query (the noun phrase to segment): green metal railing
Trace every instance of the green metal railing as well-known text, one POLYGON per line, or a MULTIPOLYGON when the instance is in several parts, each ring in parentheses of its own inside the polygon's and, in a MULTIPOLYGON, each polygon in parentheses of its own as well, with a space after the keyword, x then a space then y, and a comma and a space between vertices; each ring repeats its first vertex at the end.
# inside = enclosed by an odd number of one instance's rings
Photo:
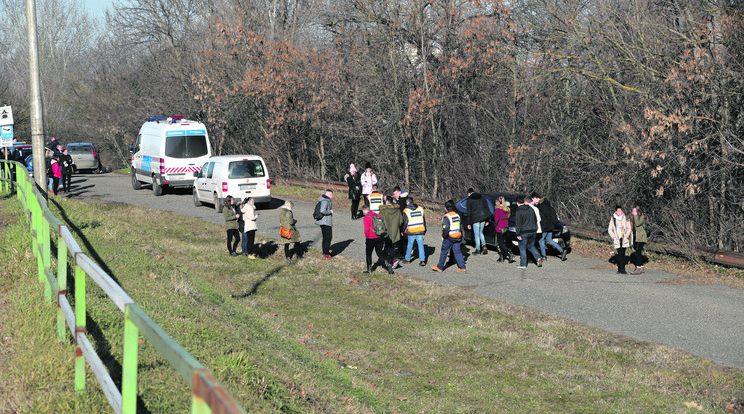
POLYGON ((85 391, 85 371, 87 362, 116 414, 136 413, 138 352, 140 335, 147 339, 192 388, 192 414, 224 413, 244 413, 208 370, 184 349, 144 312, 108 274, 82 251, 66 225, 50 213, 47 202, 24 166, 16 162, 0 160, 2 175, 2 191, 16 191, 31 224, 32 250, 37 259, 39 280, 44 289, 45 297, 49 305, 57 304, 57 332, 60 342, 66 339, 65 324, 69 329, 76 343, 75 372, 75 391, 81 393, 85 391), (86 285, 88 277, 97 284, 122 312, 125 320, 123 347, 121 392, 117 387, 88 338, 86 327, 86 285), (67 296, 67 278, 68 260, 71 256, 74 263, 74 310, 70 305, 67 296), (51 231, 57 232, 57 259, 56 276, 52 270, 51 251, 51 231))

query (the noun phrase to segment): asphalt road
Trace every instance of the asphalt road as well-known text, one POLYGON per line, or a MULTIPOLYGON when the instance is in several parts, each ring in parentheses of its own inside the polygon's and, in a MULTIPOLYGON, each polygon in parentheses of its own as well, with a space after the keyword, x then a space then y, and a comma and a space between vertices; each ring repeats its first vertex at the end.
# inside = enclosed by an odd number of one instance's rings
MULTIPOLYGON (((552 256, 541 269, 531 264, 524 270, 517 269, 514 264, 498 263, 494 252, 486 256, 466 256, 467 274, 462 274, 449 267, 442 273, 433 272, 429 267, 438 261, 441 242, 437 230, 430 230, 425 239, 428 266, 422 268, 415 262, 395 271, 419 278, 467 288, 486 297, 521 304, 610 332, 626 335, 639 340, 662 344, 703 357, 723 366, 744 368, 744 347, 741 343, 744 332, 744 291, 723 286, 697 286, 678 282, 674 275, 653 270, 653 262, 646 266, 646 273, 638 276, 616 274, 616 269, 607 262, 571 254, 565 263, 552 256)), ((101 175, 73 175, 73 195, 86 199, 126 203, 196 217, 218 224, 224 224, 223 216, 208 206, 195 207, 189 190, 171 191, 160 197, 155 197, 148 186, 138 191, 132 190, 130 176, 109 173, 101 175)), ((335 208, 332 252, 364 262, 364 241, 361 221, 352 221, 347 209, 335 208)), ((302 238, 312 248, 320 248, 320 231, 311 218, 314 203, 294 199, 295 215, 302 238)), ((258 230, 260 234, 278 239, 279 222, 277 209, 284 201, 274 199, 269 208, 259 211, 258 230)))

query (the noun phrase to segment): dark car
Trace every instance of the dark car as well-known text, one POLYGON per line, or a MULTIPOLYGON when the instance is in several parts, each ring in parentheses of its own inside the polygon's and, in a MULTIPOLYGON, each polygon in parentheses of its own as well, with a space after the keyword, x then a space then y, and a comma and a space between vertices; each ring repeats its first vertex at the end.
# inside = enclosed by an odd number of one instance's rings
MULTIPOLYGON (((483 194, 487 201, 492 213, 494 209, 495 200, 502 196, 505 198, 507 205, 511 210, 511 214, 508 221, 509 230, 506 235, 506 243, 513 253, 518 254, 518 240, 515 230, 514 213, 517 207, 517 194, 500 192, 502 193, 497 193, 483 194)), ((553 230, 553 240, 564 249, 570 252, 571 240, 571 236, 569 228, 564 222, 559 220, 557 228, 553 230)), ((498 250, 493 216, 489 221, 489 225, 484 228, 484 235, 487 245, 492 247, 498 250)), ((467 198, 463 198, 456 205, 459 213, 462 217, 462 221, 466 222, 467 212, 465 207, 467 198)), ((467 226, 463 226, 463 237, 466 243, 474 244, 473 231, 466 228, 467 226)), ((546 248, 550 250, 552 247, 546 243, 546 248)))
POLYGON ((71 143, 66 146, 68 153, 72 158, 74 165, 75 171, 87 170, 95 174, 102 172, 102 167, 99 156, 94 147, 91 143, 71 143))
POLYGON ((28 167, 25 161, 28 156, 33 154, 33 150, 32 145, 24 142, 18 142, 13 144, 13 160, 17 161, 22 163, 28 167))

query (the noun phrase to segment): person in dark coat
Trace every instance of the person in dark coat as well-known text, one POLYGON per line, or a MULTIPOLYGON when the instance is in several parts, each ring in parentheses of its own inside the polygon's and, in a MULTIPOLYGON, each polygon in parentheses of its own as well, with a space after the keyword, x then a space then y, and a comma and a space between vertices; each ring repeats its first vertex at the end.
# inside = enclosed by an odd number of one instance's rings
POLYGON ((293 201, 286 201, 284 205, 280 207, 280 225, 292 231, 292 236, 289 238, 281 238, 284 246, 285 260, 290 263, 294 253, 297 257, 297 261, 303 259, 303 250, 300 243, 301 241, 301 237, 296 225, 297 221, 293 215, 293 201))
POLYGON ((566 252, 561 246, 554 241, 552 235, 554 230, 559 227, 559 221, 557 213, 548 200, 538 198, 537 201, 533 198, 540 214, 541 220, 542 233, 541 240, 539 244, 542 257, 546 258, 546 243, 558 251, 561 256, 562 261, 566 261, 566 252))
POLYGON ((60 162, 62 169, 62 185, 63 189, 66 193, 70 192, 71 186, 71 178, 73 171, 73 166, 74 164, 71 155, 68 154, 68 150, 66 147, 62 152, 62 156, 60 156, 60 162))
POLYGON ((531 197, 524 197, 523 202, 517 201, 518 206, 515 215, 515 225, 517 237, 519 241, 520 259, 520 264, 517 268, 525 269, 527 265, 527 249, 531 253, 536 260, 539 267, 542 267, 542 260, 540 254, 535 246, 537 227, 537 218, 533 210, 530 206, 532 202, 531 197))
POLYGON ((349 172, 344 179, 348 186, 348 196, 351 201, 351 217, 353 221, 363 216, 359 213, 359 204, 362 197, 362 187, 359 174, 354 164, 350 164, 349 172))
POLYGON ((474 254, 481 254, 486 255, 488 252, 486 245, 484 233, 484 228, 488 225, 491 214, 487 201, 482 195, 470 188, 468 191, 468 197, 466 201, 466 209, 467 229, 473 230, 475 243, 475 250, 474 254))
POLYGON ((241 240, 238 220, 240 216, 239 212, 237 212, 233 197, 229 195, 225 198, 225 205, 223 209, 223 215, 225 222, 225 226, 227 234, 227 248, 230 256, 237 257, 238 255, 236 250, 241 240))

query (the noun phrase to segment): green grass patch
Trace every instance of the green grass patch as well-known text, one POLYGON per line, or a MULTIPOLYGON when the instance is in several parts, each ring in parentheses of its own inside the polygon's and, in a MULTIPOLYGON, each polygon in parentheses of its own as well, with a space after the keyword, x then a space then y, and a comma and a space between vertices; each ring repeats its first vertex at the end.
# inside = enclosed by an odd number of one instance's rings
MULTIPOLYGON (((258 237, 266 256, 259 261, 225 255, 223 226, 165 212, 124 205, 91 204, 55 197, 51 206, 56 217, 65 219, 83 249, 110 273, 142 308, 190 353, 211 370, 233 397, 250 413, 502 413, 647 412, 684 413, 727 412, 727 405, 744 397, 744 370, 722 368, 691 355, 597 330, 513 304, 487 299, 462 289, 385 273, 362 276, 362 263, 345 259, 324 262, 315 250, 297 264, 286 265, 277 241, 258 237)), ((72 390, 74 346, 68 341, 57 343, 55 307, 45 306, 21 204, 12 197, 0 198, 0 262, 4 263, 0 275, 0 362, 5 367, 0 378, 0 412, 109 412, 108 404, 89 371, 86 394, 77 398, 72 390)), ((139 353, 139 403, 141 412, 166 413, 191 411, 188 385, 145 340, 139 353)), ((88 283, 88 329, 95 346, 117 381, 120 374, 123 325, 121 314, 97 287, 88 283)))

